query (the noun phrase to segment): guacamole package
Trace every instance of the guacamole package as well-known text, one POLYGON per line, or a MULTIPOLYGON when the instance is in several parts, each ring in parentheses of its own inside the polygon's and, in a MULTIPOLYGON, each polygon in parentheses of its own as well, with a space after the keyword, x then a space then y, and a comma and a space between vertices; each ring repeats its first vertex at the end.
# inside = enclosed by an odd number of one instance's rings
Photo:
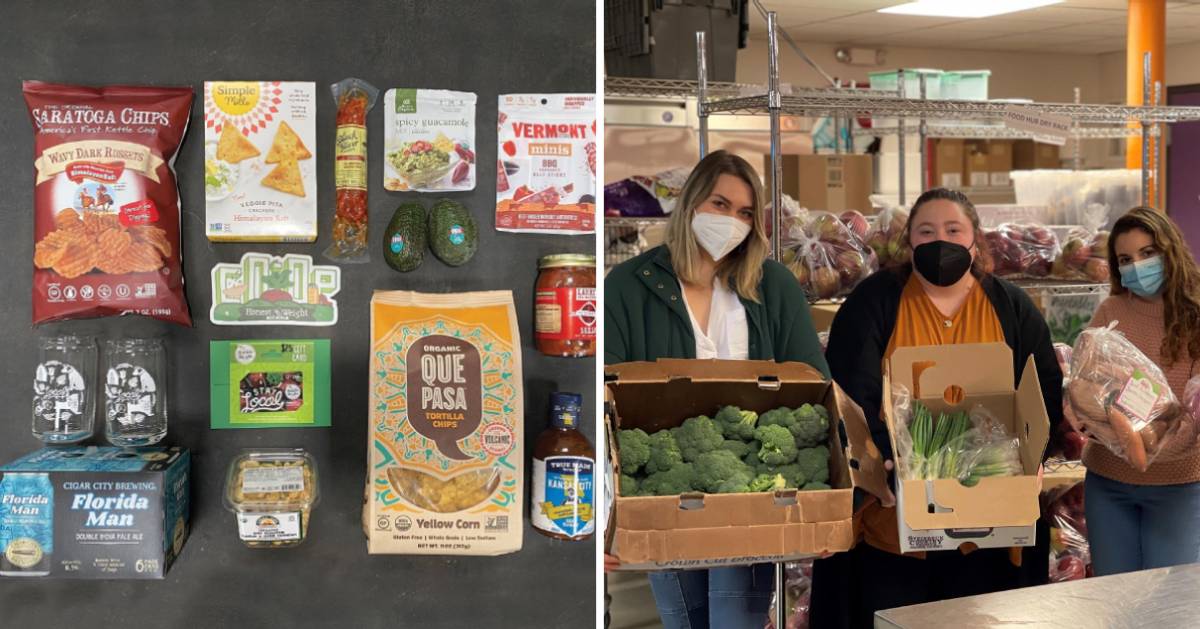
POLYGON ((330 341, 326 339, 312 340, 273 340, 210 341, 211 428, 328 427, 331 421, 330 376, 330 341))
POLYGON ((368 472, 363 519, 370 554, 499 555, 521 549, 523 528, 523 430, 521 347, 511 291, 447 294, 426 294, 402 291, 378 291, 372 299, 368 449, 368 472))
POLYGON ((475 114, 476 94, 468 92, 403 88, 387 90, 384 100, 385 137, 384 148, 384 188, 393 191, 417 191, 421 192, 471 190, 475 189, 475 114))

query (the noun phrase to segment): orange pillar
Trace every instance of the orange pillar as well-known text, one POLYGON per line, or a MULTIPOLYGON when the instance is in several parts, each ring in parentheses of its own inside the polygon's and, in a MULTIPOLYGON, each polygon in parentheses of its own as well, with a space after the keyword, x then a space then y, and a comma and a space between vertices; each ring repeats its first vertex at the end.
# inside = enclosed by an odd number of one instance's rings
MULTIPOLYGON (((1129 0, 1127 42, 1126 102, 1130 105, 1143 105, 1144 87, 1144 53, 1151 52, 1151 99, 1153 99, 1153 85, 1156 80, 1163 84, 1161 98, 1164 103, 1166 95, 1165 74, 1165 0, 1129 0)), ((1140 135, 1127 141, 1126 168, 1142 169, 1142 143, 1140 135)), ((1157 181, 1151 179, 1149 197, 1153 206, 1162 207, 1157 181)), ((1150 161, 1153 168, 1154 139, 1150 138, 1150 161)), ((1160 150, 1160 159, 1165 158, 1165 150, 1160 150)))

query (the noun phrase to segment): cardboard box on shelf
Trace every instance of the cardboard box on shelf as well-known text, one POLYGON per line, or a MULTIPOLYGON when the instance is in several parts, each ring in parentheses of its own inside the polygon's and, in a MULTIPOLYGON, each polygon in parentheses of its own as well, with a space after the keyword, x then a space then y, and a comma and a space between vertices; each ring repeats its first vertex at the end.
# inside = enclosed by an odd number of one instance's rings
POLYGON ((934 163, 934 176, 933 183, 935 187, 942 187, 955 189, 963 187, 966 183, 965 170, 965 145, 962 139, 943 138, 936 141, 936 151, 934 163))
POLYGON ((967 140, 964 144, 964 157, 965 161, 964 176, 965 185, 973 188, 988 187, 990 183, 989 165, 987 149, 987 142, 983 140, 967 140))
MULTIPOLYGON (((838 212, 849 209, 869 213, 873 210, 868 197, 873 191, 873 166, 871 155, 782 155, 782 191, 796 199, 801 206, 811 210, 838 212)), ((770 155, 764 155, 764 170, 768 190, 771 184, 770 155)))
POLYGON ((682 496, 614 497, 605 541, 607 550, 621 560, 621 570, 642 571, 709 568, 791 560, 828 552, 842 552, 853 546, 853 487, 859 487, 879 496, 886 488, 885 472, 860 408, 830 381, 806 364, 763 361, 661 360, 657 362, 626 363, 606 368, 606 385, 609 477, 608 487, 614 487, 620 471, 615 435, 618 429, 639 428, 651 432, 680 425, 686 418, 715 412, 721 406, 732 404, 761 413, 781 406, 796 407, 806 403, 823 403, 830 411, 829 443, 840 444, 838 424, 843 425, 849 446, 831 448, 829 490, 764 492, 744 494, 686 494, 682 496))
POLYGON ((1013 170, 1057 169, 1061 168, 1060 147, 1052 144, 1039 143, 1032 140, 1018 140, 1013 142, 1012 152, 1013 170))
POLYGON ((989 179, 989 185, 993 187, 1011 186, 1010 173, 1013 167, 1012 140, 989 140, 987 146, 987 152, 989 179))
POLYGON ((941 550, 953 550, 968 542, 983 547, 1032 546, 1035 542, 1035 524, 1040 514, 1038 468, 1048 439, 1049 423, 1033 358, 1028 359, 1019 386, 1013 387, 1011 350, 1003 343, 898 348, 886 364, 883 382, 883 411, 893 445, 896 441, 898 419, 893 406, 892 385, 902 385, 934 413, 973 409, 981 404, 1017 438, 1024 475, 1008 477, 987 477, 971 488, 954 479, 895 481, 901 552, 941 550), (952 387, 962 388, 962 402, 950 405, 944 397, 952 387))

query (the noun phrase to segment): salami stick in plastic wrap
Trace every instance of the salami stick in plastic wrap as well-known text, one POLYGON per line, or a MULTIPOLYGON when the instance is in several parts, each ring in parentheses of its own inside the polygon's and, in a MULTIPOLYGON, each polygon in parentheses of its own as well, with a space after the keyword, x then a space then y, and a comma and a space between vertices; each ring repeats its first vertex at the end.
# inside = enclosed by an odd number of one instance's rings
POLYGON ((335 152, 336 209, 333 224, 333 242, 323 255, 337 262, 365 263, 369 261, 369 250, 367 244, 368 219, 367 188, 367 138, 366 117, 378 95, 378 89, 360 79, 348 78, 333 85, 331 89, 337 105, 335 152))

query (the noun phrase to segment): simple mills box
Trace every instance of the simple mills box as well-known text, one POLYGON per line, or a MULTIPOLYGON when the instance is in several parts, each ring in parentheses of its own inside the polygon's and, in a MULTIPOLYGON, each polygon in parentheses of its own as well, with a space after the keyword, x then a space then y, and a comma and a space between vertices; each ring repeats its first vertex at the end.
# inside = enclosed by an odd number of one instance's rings
POLYGON ((902 385, 934 413, 970 410, 981 404, 1019 440, 1019 452, 1024 474, 1019 476, 983 478, 977 485, 968 488, 955 479, 923 480, 896 480, 897 512, 901 552, 955 549, 968 541, 980 547, 1032 546, 1035 542, 1035 522, 1040 517, 1038 471, 1048 439, 1049 423, 1033 358, 1027 361, 1019 384, 1014 390, 1011 349, 1003 343, 898 348, 886 364, 883 383, 883 413, 894 445, 898 420, 893 407, 892 384, 902 385), (946 400, 962 398, 956 405, 946 400))
POLYGON ((734 405, 761 413, 781 406, 798 407, 806 403, 822 403, 830 412, 829 439, 831 450, 829 490, 764 492, 740 494, 685 494, 681 496, 616 497, 605 539, 610 553, 621 559, 621 569, 637 571, 702 568, 780 561, 849 549, 853 544, 853 490, 857 486, 879 495, 887 488, 883 468, 860 408, 821 374, 805 364, 750 361, 663 360, 653 363, 625 363, 607 368, 610 486, 620 472, 615 430, 637 428, 651 432, 680 425, 686 418, 714 412, 719 406, 734 405), (839 425, 843 428, 849 445, 840 448, 839 425))
POLYGON ((45 447, 0 468, 0 575, 16 577, 121 578, 151 579, 162 578, 181 550, 188 533, 190 517, 189 500, 190 453, 179 447, 153 447, 129 450, 113 447, 45 447))

